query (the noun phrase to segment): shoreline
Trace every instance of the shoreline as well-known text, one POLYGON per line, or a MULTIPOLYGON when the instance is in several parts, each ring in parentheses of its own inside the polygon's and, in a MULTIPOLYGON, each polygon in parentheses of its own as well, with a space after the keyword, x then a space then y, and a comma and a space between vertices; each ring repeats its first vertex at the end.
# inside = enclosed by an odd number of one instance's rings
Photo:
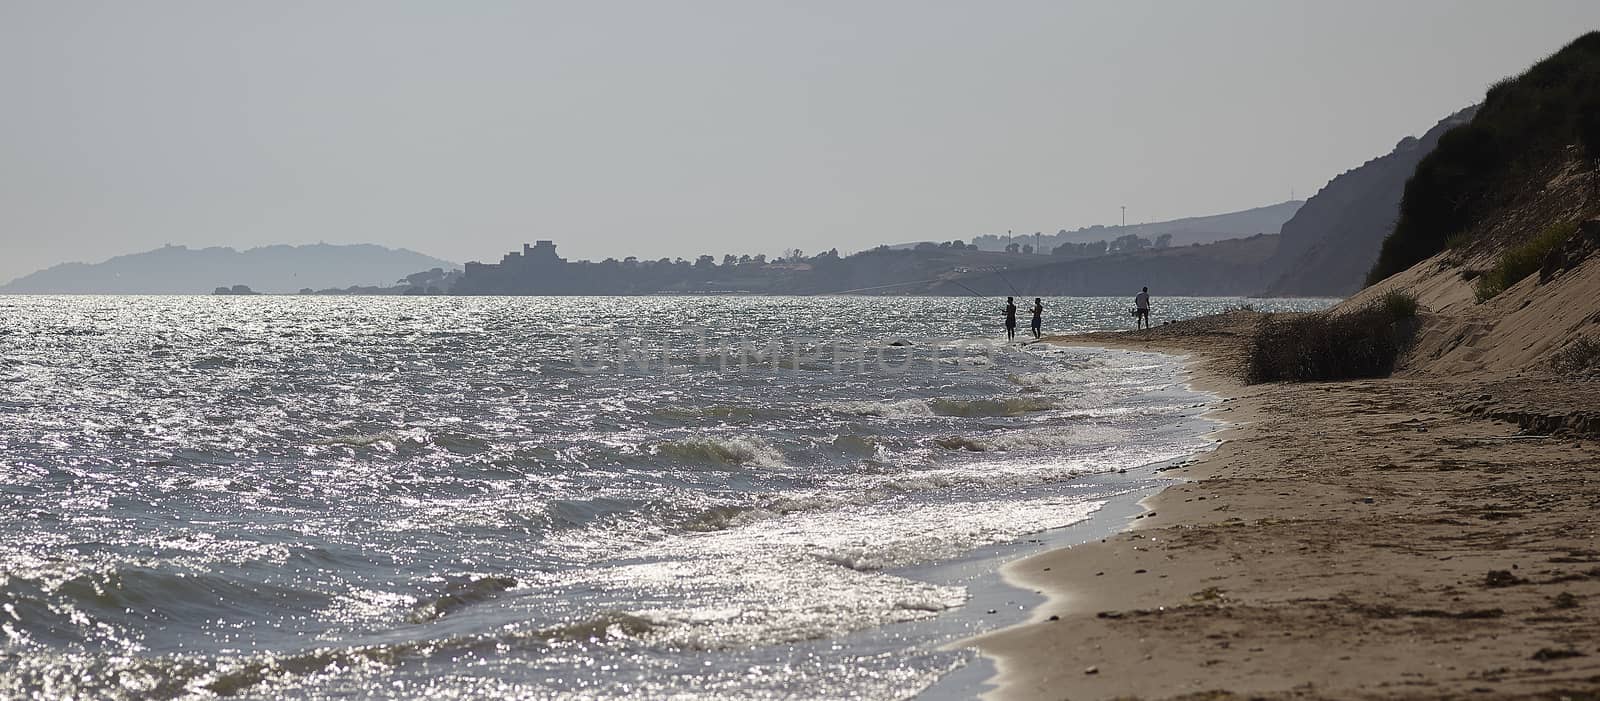
MULTIPOLYGON (((1128 476, 1153 483, 1137 486, 1108 498, 1103 506, 1084 520, 1031 536, 1023 540, 973 551, 961 560, 932 567, 915 568, 903 574, 924 582, 957 583, 967 588, 969 598, 939 625, 969 631, 934 649, 951 652, 974 651, 968 640, 1030 621, 1031 613, 1047 601, 1046 594, 1005 577, 1004 570, 1010 563, 1114 535, 1122 530, 1143 510, 1142 501, 1166 487, 1158 469, 1174 461, 1162 461, 1128 471, 1128 476)), ((971 699, 992 690, 995 671, 990 659, 980 653, 974 655, 913 696, 920 701, 971 699)))
MULTIPOLYGON (((1015 668, 1037 662, 1027 657, 995 652, 990 642, 1014 630, 1058 620, 1070 612, 1092 608, 1092 598, 1082 596, 1082 592, 1059 584, 1053 577, 1036 576, 1032 573, 1053 572, 1060 560, 1140 529, 1146 516, 1159 513, 1152 503, 1169 490, 1196 482, 1198 478, 1173 474, 1161 478, 1167 484, 1152 486, 1130 504, 1132 508, 1115 523, 1103 523, 1100 538, 1079 539, 1013 558, 1000 565, 994 573, 1007 587, 1032 594, 1038 602, 1028 612, 1024 620, 953 643, 952 647, 976 650, 979 657, 946 677, 954 677, 969 669, 987 669, 989 674, 965 687, 980 692, 983 699, 1012 699, 1027 673, 1015 668)), ((1042 341, 1074 348, 1087 348, 1099 351, 1120 350, 1154 353, 1170 357, 1181 366, 1186 390, 1213 396, 1213 406, 1196 417, 1219 424, 1215 430, 1202 434, 1213 439, 1211 446, 1182 458, 1162 462, 1168 467, 1153 469, 1152 477, 1164 472, 1188 471, 1212 458, 1240 423, 1220 416, 1236 408, 1223 405, 1237 400, 1241 385, 1216 372, 1204 369, 1208 360, 1190 349, 1153 345, 1134 345, 1111 336, 1116 331, 1073 335, 1069 343, 1048 338, 1042 341), (1083 340, 1092 335, 1106 335, 1105 344, 1083 340)), ((958 698, 952 695, 928 695, 945 684, 943 680, 916 698, 958 698)))
MULTIPOLYGON (((965 641, 994 664, 989 699, 1228 697, 1523 696, 1593 689, 1600 681, 1600 540, 1593 515, 1600 487, 1589 468, 1600 456, 1590 438, 1517 435, 1516 425, 1474 417, 1465 407, 1482 396, 1513 395, 1538 379, 1396 378, 1313 384, 1244 386, 1236 380, 1243 333, 1237 328, 1056 337, 1054 343, 1187 355, 1192 388, 1222 397, 1207 417, 1224 422, 1216 449, 1197 455, 1178 481, 1141 501, 1148 512, 1105 540, 1051 550, 1009 562, 1001 574, 1015 586, 1046 596, 1023 623, 965 641), (1521 486, 1535 467, 1540 478, 1567 485, 1567 499, 1521 486), (1536 467, 1526 458, 1531 443, 1539 443, 1536 467)), ((1562 394, 1561 383, 1544 381, 1547 392, 1562 394)))
MULTIPOLYGON (((1088 518, 1020 540, 975 551, 960 560, 931 567, 919 567, 900 573, 921 581, 960 584, 968 588, 970 596, 958 613, 946 619, 945 625, 970 629, 974 632, 939 646, 944 651, 975 651, 971 641, 1030 621, 1040 607, 1048 604, 1050 594, 1007 577, 1005 569, 1016 562, 1108 538, 1127 530, 1148 509, 1144 504, 1151 497, 1186 479, 1166 474, 1211 451, 1214 447, 1184 457, 1162 460, 1130 469, 1125 474, 1103 473, 1086 475, 1087 483, 1108 486, 1107 476, 1127 479, 1130 488, 1106 498, 1106 503, 1088 518), (952 576, 949 572, 966 572, 966 576, 952 576)), ((996 673, 991 657, 979 653, 913 696, 920 701, 937 701, 976 698, 993 690, 996 673)))
MULTIPOLYGON (((938 627, 959 632, 934 649, 967 654, 966 659, 912 697, 920 700, 941 701, 977 698, 993 689, 994 669, 990 659, 976 652, 969 641, 1028 621, 1033 612, 1046 602, 1046 593, 1016 582, 1002 572, 1009 564, 1049 552, 1107 538, 1125 530, 1146 511, 1145 500, 1183 479, 1175 474, 1220 445, 1214 437, 1228 426, 1211 415, 1222 399, 1217 393, 1194 387, 1188 372, 1189 359, 1177 354, 1135 351, 1157 356, 1177 370, 1177 386, 1205 405, 1182 418, 1182 424, 1194 427, 1193 437, 1206 443, 1194 451, 1118 470, 1086 473, 1071 480, 1069 491, 1061 493, 1107 491, 1101 506, 1083 520, 975 550, 958 559, 896 571, 897 575, 932 583, 961 585, 969 591, 969 599, 950 615, 940 617, 938 627)), ((1084 347, 1092 353, 1123 352, 1129 349, 1084 347)))

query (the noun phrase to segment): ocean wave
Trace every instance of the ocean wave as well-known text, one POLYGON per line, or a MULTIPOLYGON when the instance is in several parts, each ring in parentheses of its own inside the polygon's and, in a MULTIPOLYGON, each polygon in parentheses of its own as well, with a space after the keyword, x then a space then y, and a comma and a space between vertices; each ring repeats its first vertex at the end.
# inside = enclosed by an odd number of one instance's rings
POLYGON ((504 628, 493 632, 362 645, 330 646, 291 652, 255 654, 247 657, 175 655, 147 657, 136 654, 105 654, 30 652, 22 655, 0 650, 0 698, 35 698, 53 689, 70 689, 74 698, 136 699, 232 696, 263 693, 273 697, 272 684, 287 686, 314 677, 371 675, 409 661, 438 657, 456 657, 476 651, 534 646, 600 643, 648 636, 662 625, 647 617, 618 611, 605 611, 585 618, 542 627, 504 628))
POLYGON ((428 432, 419 429, 403 430, 387 430, 374 433, 355 433, 337 435, 311 441, 314 446, 379 447, 393 449, 402 444, 423 444, 428 442, 428 432))
POLYGON ((932 439, 933 444, 947 450, 977 452, 1034 451, 1074 449, 1090 446, 1105 446, 1124 441, 1131 435, 1129 431, 1101 426, 1078 426, 1069 428, 1030 429, 994 432, 978 436, 949 436, 932 439))
POLYGON ((672 422, 684 422, 707 418, 742 423, 747 423, 782 416, 783 412, 764 406, 712 405, 705 406, 673 406, 661 407, 652 411, 652 416, 672 422))
POLYGON ((1048 410, 1056 408, 1056 404, 1052 401, 1041 397, 1000 397, 998 398, 952 399, 935 399, 928 402, 935 415, 942 416, 965 417, 1007 417, 1048 410))
POLYGON ((617 611, 608 611, 583 620, 535 630, 530 637, 551 642, 592 642, 645 637, 663 627, 662 623, 643 616, 617 611))
POLYGON ((681 527, 687 530, 705 532, 725 530, 752 522, 766 516, 774 516, 778 514, 753 506, 722 506, 708 509, 693 516, 682 522, 681 527))
POLYGON ((933 443, 939 447, 947 450, 960 451, 982 452, 988 449, 980 440, 962 436, 951 436, 933 439, 933 443))
POLYGON ((836 410, 861 416, 871 416, 891 418, 948 417, 964 417, 968 418, 1017 416, 1029 413, 1049 410, 1057 408, 1055 401, 1042 397, 1012 396, 1006 397, 912 399, 891 401, 842 402, 831 405, 836 410))
POLYGON ((533 645, 542 646, 576 643, 590 644, 645 637, 661 625, 646 617, 619 611, 604 611, 592 616, 550 626, 502 629, 489 633, 460 635, 431 639, 418 639, 379 644, 320 648, 288 654, 263 655, 248 659, 224 661, 208 672, 196 675, 188 688, 223 696, 234 695, 265 682, 291 677, 304 677, 328 672, 345 674, 395 666, 407 660, 443 656, 453 656, 477 650, 533 645))
POLYGON ((829 443, 833 448, 847 454, 865 457, 880 455, 885 449, 876 438, 872 437, 853 434, 847 434, 834 437, 829 443))
POLYGON ((886 561, 870 549, 863 547, 857 547, 830 551, 819 552, 815 555, 819 560, 844 567, 859 572, 869 572, 883 569, 886 561))
POLYGON ((795 550, 783 549, 770 557, 744 558, 709 558, 696 563, 697 574, 704 570, 703 577, 737 577, 739 588, 757 594, 759 598, 717 598, 692 607, 672 606, 640 613, 655 625, 646 638, 655 644, 693 650, 736 650, 829 638, 872 627, 928 618, 964 603, 968 595, 964 587, 928 584, 876 571, 851 570, 795 550))
POLYGON ((984 453, 1043 448, 1076 448, 1069 456, 1050 456, 1044 461, 1036 457, 1017 462, 968 463, 893 475, 856 474, 842 484, 850 487, 766 497, 748 504, 718 506, 701 511, 675 524, 680 529, 699 532, 727 531, 746 527, 763 521, 795 515, 837 512, 858 507, 873 507, 910 495, 970 488, 986 489, 1027 487, 1064 482, 1089 474, 1127 469, 1185 452, 1170 453, 1102 444, 1125 433, 1116 430, 1095 428, 1074 435, 1043 430, 1002 433, 987 437, 950 437, 934 441, 946 449, 984 453))
POLYGON ((651 447, 652 454, 668 457, 677 461, 695 464, 709 464, 726 466, 785 467, 785 459, 781 452, 757 437, 728 437, 724 438, 700 437, 661 442, 651 447))
POLYGON ((833 404, 832 408, 842 412, 862 416, 870 416, 892 418, 930 417, 935 415, 929 400, 909 399, 894 401, 875 401, 841 402, 833 404))
POLYGON ((151 618, 165 621, 170 628, 184 628, 256 612, 296 610, 308 614, 329 602, 329 596, 315 591, 274 585, 188 568, 157 568, 139 564, 97 565, 52 560, 7 563, 8 572, 0 576, 0 608, 13 613, 18 622, 7 629, 8 636, 47 645, 82 644, 113 648, 127 647, 135 636, 130 631, 143 627, 151 618))
POLYGON ((832 346, 816 346, 799 349, 786 345, 748 345, 743 347, 714 350, 704 353, 675 355, 668 360, 671 366, 685 369, 694 368, 709 368, 718 371, 735 371, 754 370, 830 372, 855 365, 857 355, 836 354, 832 346))
POLYGON ((190 690, 189 684, 208 669, 203 660, 171 657, 147 658, 130 655, 107 656, 83 653, 54 653, 31 650, 21 655, 0 651, 0 698, 14 699, 35 698, 171 699, 204 694, 199 690, 190 690))
POLYGON ((389 453, 405 454, 420 451, 443 451, 457 455, 479 455, 490 451, 494 446, 491 441, 482 436, 459 431, 433 431, 420 427, 402 429, 389 429, 372 432, 354 432, 323 437, 309 441, 309 445, 318 448, 347 448, 382 451, 389 453))
POLYGON ((686 581, 705 582, 692 608, 668 598, 662 608, 639 612, 651 620, 670 624, 652 633, 652 643, 695 649, 734 649, 831 637, 864 628, 926 618, 967 600, 964 587, 920 582, 892 571, 898 568, 955 557, 982 546, 1083 520, 1101 506, 1101 502, 1072 502, 1051 496, 1018 501, 1008 499, 940 504, 893 499, 868 506, 786 514, 781 522, 668 539, 618 566, 581 574, 583 585, 602 587, 624 580, 653 593, 676 590, 686 581))
POLYGON ((487 451, 493 446, 490 441, 480 436, 471 434, 452 432, 441 432, 432 436, 430 440, 432 444, 456 454, 467 455, 476 455, 487 451))
POLYGON ((516 586, 517 582, 514 578, 499 576, 487 576, 453 582, 447 586, 445 592, 415 605, 406 619, 412 623, 425 623, 434 621, 462 608, 491 598, 498 594, 516 586))
POLYGON ((848 497, 818 494, 812 495, 800 495, 764 499, 755 504, 739 506, 724 506, 708 509, 684 521, 680 527, 694 531, 722 531, 749 525, 759 521, 804 512, 828 511, 846 506, 870 504, 882 499, 882 493, 865 490, 848 497))
POLYGON ((843 494, 831 494, 820 492, 765 498, 753 504, 715 507, 705 510, 682 522, 679 527, 693 531, 722 531, 749 525, 763 520, 807 512, 825 512, 851 506, 861 506, 874 504, 892 496, 910 490, 868 487, 843 494))
MULTIPOLYGON (((640 507, 641 501, 597 496, 588 499, 570 498, 553 500, 549 502, 546 510, 536 518, 524 519, 523 523, 545 527, 566 529, 587 526, 605 517, 626 513, 640 507)), ((506 511, 512 514, 521 514, 524 507, 508 503, 506 511)))
MULTIPOLYGON (((1150 463, 1145 453, 1126 453, 1115 450, 1100 450, 1067 459, 1050 458, 1043 462, 1038 459, 991 461, 968 463, 958 468, 944 468, 919 474, 878 481, 864 490, 863 494, 904 494, 972 488, 980 489, 1023 488, 1066 482, 1090 474, 1113 472, 1150 463)), ((1170 457, 1188 453, 1177 453, 1170 457)))
POLYGON ((862 573, 873 573, 956 557, 988 544, 1012 541, 1024 535, 1081 521, 1100 508, 1104 502, 1064 503, 1054 496, 1018 501, 989 502, 969 505, 928 506, 922 514, 910 513, 889 504, 880 505, 846 517, 827 532, 810 534, 810 554, 815 560, 862 573), (931 518, 940 518, 941 528, 934 533, 921 526, 931 518), (865 538, 863 528, 872 534, 865 538))

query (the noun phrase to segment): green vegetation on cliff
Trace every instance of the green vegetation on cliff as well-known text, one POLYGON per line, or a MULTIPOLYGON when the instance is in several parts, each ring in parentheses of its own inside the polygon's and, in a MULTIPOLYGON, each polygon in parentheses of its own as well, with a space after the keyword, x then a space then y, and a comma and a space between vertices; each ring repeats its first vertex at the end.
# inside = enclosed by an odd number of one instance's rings
POLYGON ((1566 242, 1577 230, 1577 223, 1551 225, 1538 235, 1523 243, 1512 247, 1501 253, 1495 268, 1477 277, 1474 290, 1477 301, 1482 302, 1492 298, 1528 276, 1538 271, 1542 262, 1551 251, 1566 242))
POLYGON ((1486 215, 1509 204, 1533 176, 1572 145, 1580 145, 1589 159, 1600 158, 1600 32, 1589 32, 1519 76, 1499 82, 1488 90, 1484 101, 1473 120, 1444 134, 1435 150, 1421 161, 1405 188, 1396 229, 1385 239, 1377 262, 1367 278, 1369 284, 1395 274, 1443 250, 1450 238, 1466 231, 1486 215))

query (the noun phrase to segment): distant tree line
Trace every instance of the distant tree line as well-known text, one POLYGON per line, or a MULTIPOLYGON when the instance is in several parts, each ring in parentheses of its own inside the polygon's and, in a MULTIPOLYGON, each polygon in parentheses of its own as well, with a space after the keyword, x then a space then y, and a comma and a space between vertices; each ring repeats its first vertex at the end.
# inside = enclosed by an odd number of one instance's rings
POLYGON ((702 254, 691 260, 680 258, 640 259, 632 256, 620 259, 566 261, 558 258, 534 261, 510 257, 502 264, 468 267, 468 273, 451 287, 451 294, 598 294, 709 293, 820 294, 855 292, 864 289, 878 291, 901 284, 924 283, 937 276, 955 273, 965 269, 1004 265, 1009 256, 993 252, 979 252, 971 245, 959 240, 896 249, 885 245, 844 257, 836 248, 812 256, 794 247, 771 259, 766 254, 702 254))
POLYGON ((1081 243, 1064 243, 1052 249, 1052 255, 1076 258, 1101 256, 1110 254, 1134 252, 1142 250, 1168 248, 1171 244, 1173 234, 1165 233, 1152 240, 1133 234, 1128 234, 1114 239, 1109 242, 1105 240, 1081 243))

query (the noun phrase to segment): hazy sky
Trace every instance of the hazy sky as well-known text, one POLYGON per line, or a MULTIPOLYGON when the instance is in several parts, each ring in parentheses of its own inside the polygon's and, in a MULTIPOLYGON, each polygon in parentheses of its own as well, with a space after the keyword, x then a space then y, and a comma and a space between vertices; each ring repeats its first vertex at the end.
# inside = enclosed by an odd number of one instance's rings
POLYGON ((64 260, 95 260, 167 244, 248 246, 276 243, 367 242, 406 247, 453 260, 494 260, 527 239, 554 238, 568 258, 863 248, 878 243, 1114 223, 1123 204, 1131 222, 1220 212, 1300 197, 1481 96, 1484 89, 1600 24, 1600 1, 1028 2, 579 2, 467 1, 289 2, 0 0, 0 281, 64 260))

